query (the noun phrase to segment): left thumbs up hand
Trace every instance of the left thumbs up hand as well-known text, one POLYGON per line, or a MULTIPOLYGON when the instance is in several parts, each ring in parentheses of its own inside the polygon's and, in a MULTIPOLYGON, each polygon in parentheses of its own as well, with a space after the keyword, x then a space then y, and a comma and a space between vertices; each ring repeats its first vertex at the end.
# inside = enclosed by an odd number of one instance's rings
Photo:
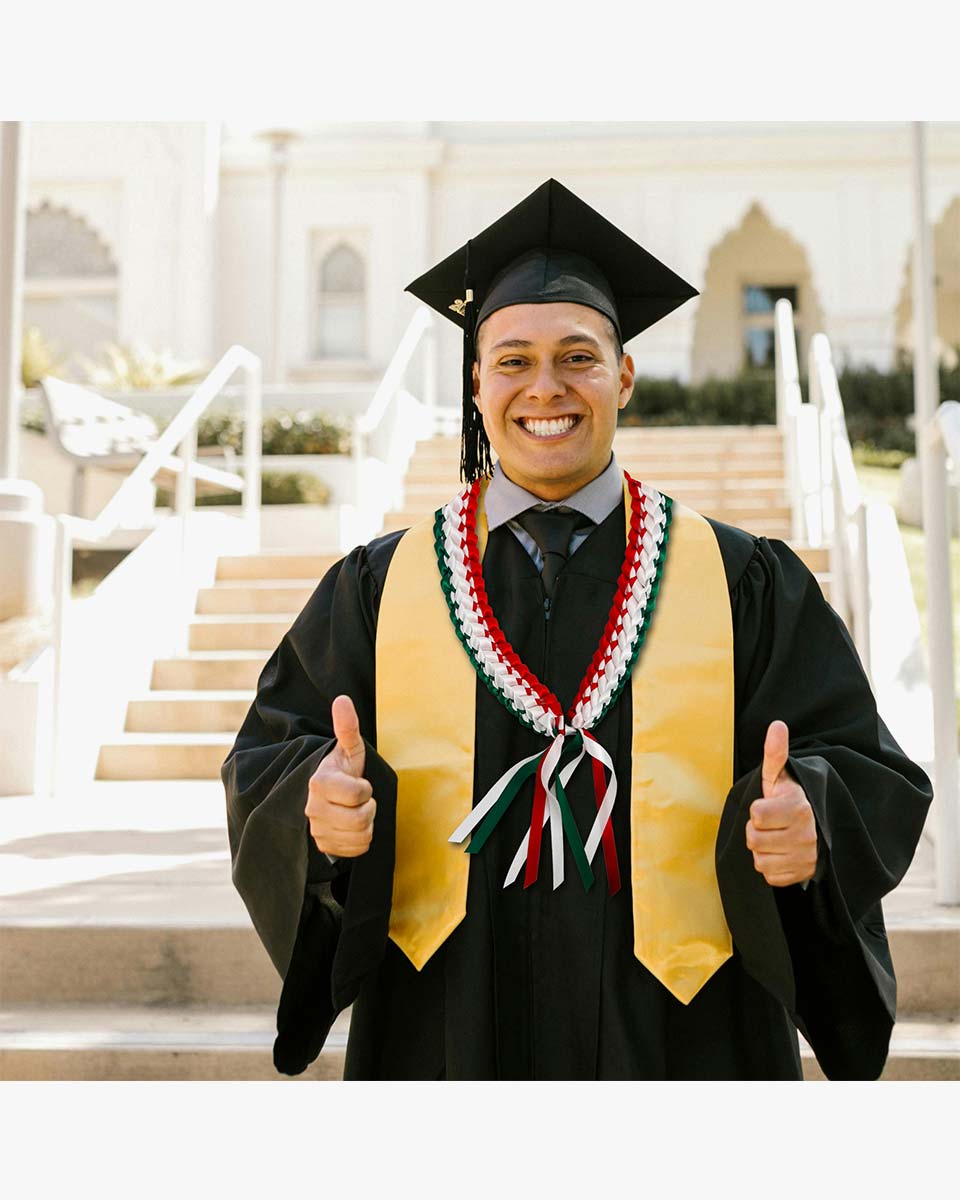
POLYGON ((746 844, 753 854, 755 867, 771 886, 785 886, 812 878, 817 864, 817 830, 813 810, 802 788, 786 771, 789 740, 788 726, 782 721, 776 720, 770 723, 765 739, 762 772, 762 797, 753 801, 746 827, 746 844))

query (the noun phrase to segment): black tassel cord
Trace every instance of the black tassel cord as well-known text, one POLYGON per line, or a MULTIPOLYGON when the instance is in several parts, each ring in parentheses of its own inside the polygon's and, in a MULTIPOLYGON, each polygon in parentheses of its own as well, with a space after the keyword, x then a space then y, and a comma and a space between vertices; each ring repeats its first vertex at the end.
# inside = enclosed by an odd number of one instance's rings
POLYGON ((473 393, 473 366, 475 358, 475 336, 474 323, 476 306, 470 290, 470 241, 467 245, 464 279, 465 298, 462 376, 462 426, 460 476, 463 482, 471 483, 480 478, 492 474, 493 467, 490 444, 484 428, 482 415, 474 402, 473 393))

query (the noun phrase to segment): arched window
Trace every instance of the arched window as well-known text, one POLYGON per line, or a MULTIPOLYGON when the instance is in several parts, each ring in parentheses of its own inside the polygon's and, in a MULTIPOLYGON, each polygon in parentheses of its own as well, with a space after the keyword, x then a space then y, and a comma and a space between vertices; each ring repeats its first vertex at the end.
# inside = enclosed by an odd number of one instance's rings
POLYGON ((332 358, 357 359, 366 356, 366 268, 363 258, 355 248, 341 240, 319 258, 316 274, 316 320, 315 357, 319 359, 332 358))
POLYGON ((105 342, 117 340, 118 270, 108 247, 93 228, 66 208, 54 206, 47 201, 28 211, 26 227, 23 326, 37 326, 44 338, 64 359, 77 352, 87 356, 96 356, 105 342))

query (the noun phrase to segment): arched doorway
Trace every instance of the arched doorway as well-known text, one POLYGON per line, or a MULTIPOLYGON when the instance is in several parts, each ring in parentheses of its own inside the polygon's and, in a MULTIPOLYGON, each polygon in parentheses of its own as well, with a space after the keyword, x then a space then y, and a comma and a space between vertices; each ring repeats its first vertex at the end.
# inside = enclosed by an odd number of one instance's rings
MULTIPOLYGON (((941 219, 933 228, 933 244, 936 312, 937 344, 939 357, 948 366, 955 366, 960 355, 960 196, 950 203, 941 219)), ((913 244, 908 250, 900 299, 896 311, 896 343, 898 352, 913 355, 913 244)))
POLYGON ((776 227, 759 204, 753 203, 738 226, 723 237, 710 252, 695 323, 691 369, 692 381, 698 383, 710 377, 729 378, 744 371, 773 369, 773 306, 782 295, 793 302, 798 338, 798 356, 804 356, 810 335, 823 327, 822 315, 814 289, 805 249, 789 233, 776 227))

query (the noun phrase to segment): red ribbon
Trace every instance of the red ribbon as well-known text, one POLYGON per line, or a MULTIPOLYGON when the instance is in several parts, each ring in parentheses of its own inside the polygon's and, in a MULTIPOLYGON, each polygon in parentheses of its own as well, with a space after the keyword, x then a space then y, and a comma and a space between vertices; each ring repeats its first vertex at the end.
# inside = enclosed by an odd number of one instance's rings
MULTIPOLYGON (((602 844, 610 896, 620 891, 621 883, 611 814, 602 832, 602 844)), ((605 770, 602 763, 591 756, 596 805, 599 810, 606 788, 605 770)), ((590 736, 584 730, 584 736, 590 736)))
POLYGON ((524 883, 524 890, 537 880, 546 796, 546 792, 542 778, 543 767, 546 753, 539 763, 536 779, 524 883))

